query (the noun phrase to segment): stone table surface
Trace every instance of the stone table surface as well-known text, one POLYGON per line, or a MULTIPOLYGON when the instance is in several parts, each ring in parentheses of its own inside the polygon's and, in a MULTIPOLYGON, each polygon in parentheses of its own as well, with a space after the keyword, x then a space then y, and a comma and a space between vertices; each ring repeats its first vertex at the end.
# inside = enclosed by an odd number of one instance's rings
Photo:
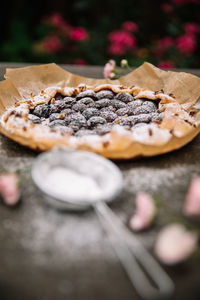
MULTIPOLYGON (((12 141, 0 134, 0 170, 14 171, 19 169, 22 195, 22 200, 19 206, 12 209, 0 204, 0 300, 128 300, 139 299, 113 250, 105 233, 95 214, 92 210, 81 213, 61 213, 45 205, 43 201, 43 196, 32 183, 30 173, 31 165, 38 154, 12 141)), ((157 157, 116 162, 123 173, 125 181, 124 190, 119 199, 110 206, 123 222, 127 223, 134 210, 134 199, 137 192, 143 190, 158 196, 163 200, 155 224, 149 230, 136 235, 153 254, 153 247, 156 236, 161 227, 181 217, 181 210, 191 178, 200 174, 200 135, 189 144, 177 151, 157 157)), ((172 299, 200 299, 200 257, 196 255, 180 266, 168 267, 163 266, 175 283, 176 291, 172 299)), ((65 66, 68 71, 90 77, 102 77, 102 67, 87 67, 65 66)), ((25 65, 17 64, 1 63, 0 68, 0 75, 2 80, 6 67, 20 67, 25 65)), ((190 221, 195 226, 200 227, 200 221, 190 221)), ((200 70, 189 70, 192 72, 200 75, 200 70)))

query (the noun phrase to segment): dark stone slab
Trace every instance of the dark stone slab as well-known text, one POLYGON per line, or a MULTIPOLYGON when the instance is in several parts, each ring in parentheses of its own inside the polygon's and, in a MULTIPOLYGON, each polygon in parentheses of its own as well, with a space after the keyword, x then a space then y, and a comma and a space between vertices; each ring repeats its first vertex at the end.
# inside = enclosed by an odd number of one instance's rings
MULTIPOLYGON (((64 300, 68 299, 87 300, 126 300, 139 299, 110 245, 108 239, 95 214, 92 210, 78 214, 74 213, 62 213, 54 210, 43 203, 43 196, 32 183, 30 173, 31 165, 37 153, 19 145, 0 134, 0 170, 6 170, 11 171, 19 169, 21 182, 22 200, 20 205, 14 209, 7 208, 0 202, 0 300, 64 300)), ((200 137, 196 137, 191 143, 179 150, 168 154, 151 158, 116 162, 122 171, 125 179, 125 187, 121 197, 110 206, 116 214, 126 223, 134 210, 134 197, 138 191, 143 190, 160 196, 163 200, 156 223, 153 227, 137 236, 151 252, 158 231, 164 225, 181 216, 181 210, 188 186, 192 177, 200 174, 200 137)), ((177 267, 165 268, 176 284, 176 294, 172 299, 200 299, 200 257, 192 257, 185 263, 177 267)), ((93 76, 91 67, 77 68, 68 66, 67 69, 85 75, 93 76)), ((97 68, 95 75, 103 68, 97 68)), ((0 70, 2 74, 3 66, 0 70)))
MULTIPOLYGON (((72 73, 83 76, 93 78, 103 78, 103 67, 101 66, 82 66, 70 65, 62 64, 64 65, 59 65, 63 68, 72 73)), ((0 80, 2 80, 4 76, 6 68, 16 68, 29 66, 34 64, 28 63, 7 63, 3 62, 1 63, 0 64, 0 80)), ((172 71, 184 72, 191 73, 197 76, 200 76, 200 69, 175 69, 172 71)), ((129 72, 128 70, 127 73, 129 72)))
MULTIPOLYGON (((60 66, 72 73, 83 76, 87 77, 98 78, 103 78, 103 67, 101 66, 84 66, 66 65, 62 65, 60 66)), ((1 81, 4 77, 5 72, 6 68, 16 68, 29 66, 34 64, 28 63, 0 63, 0 79, 1 81)))

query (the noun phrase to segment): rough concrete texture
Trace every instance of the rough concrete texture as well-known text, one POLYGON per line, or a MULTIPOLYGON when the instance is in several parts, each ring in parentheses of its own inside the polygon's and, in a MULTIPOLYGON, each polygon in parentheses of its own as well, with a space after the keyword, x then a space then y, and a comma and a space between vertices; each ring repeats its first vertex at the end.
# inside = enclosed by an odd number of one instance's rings
MULTIPOLYGON (((0 203, 0 300, 64 300, 69 299, 94 300, 126 300, 139 299, 109 243, 107 236, 93 210, 81 213, 64 213, 55 210, 45 204, 43 196, 32 183, 30 173, 31 165, 34 159, 38 154, 0 135, 0 170, 12 171, 20 169, 21 188, 22 194, 21 204, 15 208, 9 208, 0 203)), ((119 198, 110 206, 125 224, 134 211, 134 198, 136 193, 141 190, 157 195, 163 199, 156 222, 150 229, 137 235, 148 249, 152 251, 153 246, 156 235, 160 228, 166 224, 181 216, 181 209, 190 180, 196 175, 200 175, 200 136, 180 150, 158 157, 116 162, 123 173, 125 181, 124 191, 119 198)), ((199 284, 200 272, 200 257, 196 256, 191 258, 185 263, 175 267, 164 267, 175 283, 176 293, 173 299, 200 299, 200 288, 199 284)), ((198 227, 200 222, 189 220, 192 224, 198 227)))

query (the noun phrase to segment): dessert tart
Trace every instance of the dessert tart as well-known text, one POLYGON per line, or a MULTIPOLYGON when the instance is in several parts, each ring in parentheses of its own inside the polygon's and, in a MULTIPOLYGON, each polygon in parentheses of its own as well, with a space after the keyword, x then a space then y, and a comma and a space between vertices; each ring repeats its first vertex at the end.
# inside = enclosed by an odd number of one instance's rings
POLYGON ((80 84, 76 87, 66 87, 52 86, 42 90, 35 96, 31 94, 27 97, 18 101, 4 112, 1 117, 1 131, 16 141, 33 149, 40 151, 48 150, 57 145, 63 145, 71 149, 82 149, 95 152, 109 158, 118 159, 125 159, 140 156, 150 156, 164 153, 179 148, 191 140, 199 131, 198 123, 194 115, 198 113, 196 108, 187 109, 177 101, 174 95, 165 93, 162 89, 154 91, 145 89, 135 86, 128 87, 118 84, 104 84, 92 86, 84 84, 80 84))

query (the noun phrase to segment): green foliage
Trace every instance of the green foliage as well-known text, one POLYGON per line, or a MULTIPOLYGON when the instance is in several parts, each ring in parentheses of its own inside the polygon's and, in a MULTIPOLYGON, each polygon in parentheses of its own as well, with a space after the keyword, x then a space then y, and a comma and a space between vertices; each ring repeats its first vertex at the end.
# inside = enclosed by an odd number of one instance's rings
POLYGON ((32 41, 28 33, 27 29, 26 24, 24 21, 16 19, 12 21, 11 28, 10 39, 9 39, 2 45, 1 50, 1 56, 3 60, 20 62, 20 61, 24 61, 28 60, 31 55, 31 45, 32 41))
POLYGON ((161 208, 159 207, 163 206, 164 202, 163 198, 159 195, 157 194, 156 193, 153 197, 154 202, 157 208, 161 208))

